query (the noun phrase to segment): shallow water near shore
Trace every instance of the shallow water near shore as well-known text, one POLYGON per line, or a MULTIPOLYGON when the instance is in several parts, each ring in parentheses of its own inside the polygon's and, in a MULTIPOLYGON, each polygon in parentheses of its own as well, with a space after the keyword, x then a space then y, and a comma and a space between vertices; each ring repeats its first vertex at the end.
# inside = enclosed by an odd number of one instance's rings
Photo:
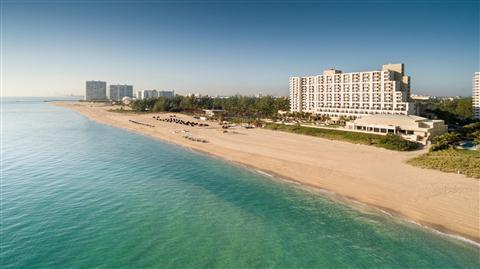
POLYGON ((437 234, 380 213, 357 210, 319 194, 228 163, 209 156, 119 129, 95 123, 73 111, 63 108, 51 106, 41 101, 21 102, 6 100, 3 104, 3 143, 2 147, 3 171, 1 186, 1 235, 0 268, 86 268, 97 267, 120 268, 132 267, 191 268, 461 268, 477 268, 480 264, 480 249, 473 245, 437 234))

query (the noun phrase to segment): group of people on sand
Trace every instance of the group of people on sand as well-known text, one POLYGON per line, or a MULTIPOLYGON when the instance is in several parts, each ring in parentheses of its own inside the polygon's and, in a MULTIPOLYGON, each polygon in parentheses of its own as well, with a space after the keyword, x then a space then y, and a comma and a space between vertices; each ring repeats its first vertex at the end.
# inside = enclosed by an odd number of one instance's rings
POLYGON ((157 120, 166 122, 173 123, 181 124, 194 127, 194 126, 205 127, 209 126, 208 124, 204 123, 200 123, 191 121, 187 121, 175 118, 177 117, 175 116, 169 116, 169 118, 160 118, 160 116, 153 116, 153 118, 157 120))

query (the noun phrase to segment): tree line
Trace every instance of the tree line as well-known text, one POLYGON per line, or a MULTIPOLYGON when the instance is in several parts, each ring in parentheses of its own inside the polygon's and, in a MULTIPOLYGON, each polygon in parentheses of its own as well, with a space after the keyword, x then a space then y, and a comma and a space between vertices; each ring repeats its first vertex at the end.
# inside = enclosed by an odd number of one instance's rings
POLYGON ((228 115, 239 117, 270 117, 275 115, 280 110, 289 110, 289 99, 286 97, 275 97, 271 96, 257 97, 245 96, 237 95, 226 98, 212 97, 201 97, 176 95, 175 97, 170 98, 160 97, 134 101, 131 106, 133 110, 141 112, 145 111, 160 112, 191 112, 200 111, 203 109, 218 109, 225 110, 228 115))
POLYGON ((473 122, 475 123, 468 124, 456 130, 442 135, 434 138, 430 151, 435 151, 442 150, 450 148, 454 148, 459 142, 467 140, 473 140, 476 144, 480 144, 480 122, 473 122))
POLYGON ((419 107, 419 111, 421 116, 428 116, 429 113, 434 114, 438 118, 444 120, 447 125, 452 126, 458 126, 458 127, 474 122, 473 117, 472 98, 468 97, 466 98, 462 98, 450 100, 435 99, 431 100, 423 101, 417 101, 416 103, 419 107))

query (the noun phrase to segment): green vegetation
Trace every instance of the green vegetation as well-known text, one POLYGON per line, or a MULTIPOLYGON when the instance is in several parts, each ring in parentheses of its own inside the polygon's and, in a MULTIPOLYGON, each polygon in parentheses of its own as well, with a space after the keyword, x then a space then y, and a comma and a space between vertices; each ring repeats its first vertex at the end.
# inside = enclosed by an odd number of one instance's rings
POLYGON ((464 126, 452 132, 446 133, 433 139, 432 144, 430 151, 434 151, 443 150, 455 147, 460 141, 471 140, 475 141, 476 143, 480 144, 480 122, 476 122, 464 126))
POLYGON ((461 173, 471 177, 480 178, 480 152, 475 150, 469 150, 457 149, 455 148, 461 141, 470 140, 480 143, 480 122, 476 122, 464 126, 453 132, 444 134, 433 139, 432 144, 430 148, 430 152, 426 153, 408 161, 410 164, 421 167, 435 169, 446 172, 450 172, 461 173))
POLYGON ((268 123, 264 127, 273 130, 277 130, 300 134, 314 136, 334 140, 339 140, 359 144, 371 145, 391 150, 404 151, 414 150, 418 148, 418 144, 416 143, 405 140, 397 135, 389 134, 385 136, 381 135, 335 130, 316 128, 299 126, 297 125, 288 125, 272 123, 268 123))
POLYGON ((450 133, 446 133, 440 136, 434 138, 432 142, 433 142, 429 150, 432 152, 435 151, 444 150, 454 146, 454 144, 455 144, 461 140, 460 136, 457 132, 454 132, 450 133))
POLYGON ((221 109, 226 111, 226 116, 238 118, 257 119, 261 117, 272 117, 276 116, 278 110, 289 110, 289 100, 285 97, 276 98, 272 96, 267 96, 258 98, 246 96, 234 96, 226 98, 198 97, 190 96, 188 97, 178 95, 172 98, 166 98, 162 97, 143 100, 137 100, 133 102, 131 106, 133 110, 141 112, 145 111, 160 112, 192 112, 199 111, 203 109, 221 109))
POLYGON ((439 119, 445 120, 443 121, 450 126, 457 127, 470 123, 474 122, 473 118, 472 101, 472 97, 462 98, 450 100, 436 99, 425 101, 417 101, 416 103, 418 106, 420 111, 420 115, 428 117, 432 115, 439 119))
POLYGON ((480 178, 480 152, 472 150, 464 150, 449 148, 451 149, 430 152, 409 160, 408 163, 417 166, 424 168, 436 169, 441 171, 465 174, 467 176, 476 178, 480 178))
POLYGON ((392 150, 401 151, 407 151, 414 150, 418 148, 419 144, 404 139, 398 135, 392 134, 387 134, 380 139, 376 145, 375 143, 376 146, 392 150))

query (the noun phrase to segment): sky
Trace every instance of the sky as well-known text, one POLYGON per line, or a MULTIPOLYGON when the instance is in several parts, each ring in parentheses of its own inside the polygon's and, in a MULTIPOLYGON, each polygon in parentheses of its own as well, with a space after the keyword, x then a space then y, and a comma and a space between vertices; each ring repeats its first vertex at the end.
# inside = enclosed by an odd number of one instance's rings
POLYGON ((104 1, 76 0, 48 1, 1 0, 1 83, 3 96, 39 96, 84 95, 86 80, 103 80, 110 84, 132 84, 135 91, 144 89, 173 90, 180 94, 197 93, 214 95, 257 94, 288 95, 289 77, 321 74, 325 68, 335 68, 347 72, 380 70, 383 63, 405 63, 406 74, 411 76, 412 93, 442 96, 471 96, 473 73, 479 70, 480 5, 478 1, 288 1, 104 1))

